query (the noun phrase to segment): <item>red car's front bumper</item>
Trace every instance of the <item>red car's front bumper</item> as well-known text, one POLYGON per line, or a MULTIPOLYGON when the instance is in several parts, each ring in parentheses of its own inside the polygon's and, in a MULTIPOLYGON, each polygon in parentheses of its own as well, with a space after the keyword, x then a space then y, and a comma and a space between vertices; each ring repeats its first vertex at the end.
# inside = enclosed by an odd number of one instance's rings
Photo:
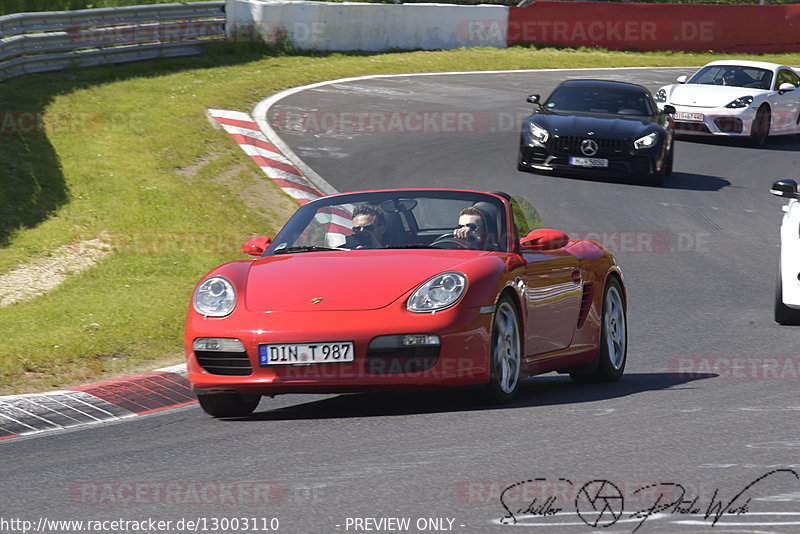
POLYGON ((396 304, 379 310, 257 313, 239 310, 224 318, 206 318, 191 310, 186 327, 185 346, 189 382, 197 393, 215 393, 230 392, 262 394, 420 389, 461 386, 488 382, 492 311, 458 306, 432 314, 411 313, 396 304), (259 364, 258 345, 264 343, 314 343, 329 341, 353 341, 354 362, 263 366, 259 364), (408 334, 435 334, 441 339, 439 347, 401 347, 396 350, 368 348, 376 337, 408 334), (241 340, 246 353, 222 354, 197 353, 192 346, 195 338, 229 338, 241 340), (235 369, 224 370, 225 363, 235 363, 235 369), (219 367, 207 363, 215 359, 222 363, 219 367))

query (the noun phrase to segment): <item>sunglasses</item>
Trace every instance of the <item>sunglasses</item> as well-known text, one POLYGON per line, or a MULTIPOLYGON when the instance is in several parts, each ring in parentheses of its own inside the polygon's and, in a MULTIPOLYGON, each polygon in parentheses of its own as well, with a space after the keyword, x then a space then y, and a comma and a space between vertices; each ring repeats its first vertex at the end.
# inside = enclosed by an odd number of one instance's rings
POLYGON ((456 229, 458 229, 466 227, 473 231, 477 231, 479 226, 475 223, 470 222, 472 223, 461 224, 456 227, 456 229))
POLYGON ((356 233, 363 231, 367 231, 371 232, 375 230, 376 226, 377 225, 371 224, 367 224, 369 225, 357 226, 353 226, 352 229, 353 232, 356 233))

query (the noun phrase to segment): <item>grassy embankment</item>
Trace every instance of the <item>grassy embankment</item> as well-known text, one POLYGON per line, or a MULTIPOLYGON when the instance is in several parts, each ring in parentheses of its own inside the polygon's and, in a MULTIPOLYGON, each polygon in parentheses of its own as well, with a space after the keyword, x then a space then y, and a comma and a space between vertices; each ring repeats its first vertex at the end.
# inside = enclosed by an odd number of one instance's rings
MULTIPOLYGON (((222 262, 243 257, 237 247, 248 235, 273 234, 293 209, 294 203, 266 179, 223 131, 213 129, 203 114, 207 108, 246 110, 263 97, 285 88, 341 77, 377 73, 576 67, 699 65, 721 56, 518 48, 372 54, 334 54, 298 55, 268 48, 216 45, 200 57, 129 64, 22 77, 0 84, 0 110, 6 110, 0 145, 0 275, 72 241, 100 235, 113 236, 114 253, 93 268, 72 277, 54 291, 35 299, 0 308, 0 393, 52 389, 181 361, 181 330, 186 307, 194 283, 205 271, 222 262), (14 132, 14 118, 26 111, 42 112, 47 129, 26 133, 14 132)), ((798 54, 768 57, 789 64, 800 63, 798 54)))

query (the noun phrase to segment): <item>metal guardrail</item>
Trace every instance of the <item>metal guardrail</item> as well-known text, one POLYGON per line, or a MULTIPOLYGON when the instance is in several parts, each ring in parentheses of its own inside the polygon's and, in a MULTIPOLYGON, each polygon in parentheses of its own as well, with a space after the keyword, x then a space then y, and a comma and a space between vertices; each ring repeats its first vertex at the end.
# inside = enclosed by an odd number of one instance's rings
POLYGON ((209 1, 205 2, 122 7, 56 12, 20 13, 0 17, 0 80, 30 73, 59 70, 67 68, 176 56, 198 54, 206 43, 225 41, 225 1, 209 1))

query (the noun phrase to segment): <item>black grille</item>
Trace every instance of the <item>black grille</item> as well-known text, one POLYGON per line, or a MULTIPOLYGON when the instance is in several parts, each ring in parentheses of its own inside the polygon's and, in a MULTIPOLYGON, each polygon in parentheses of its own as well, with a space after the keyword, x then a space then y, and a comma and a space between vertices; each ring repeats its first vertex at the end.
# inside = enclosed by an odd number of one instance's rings
POLYGON ((598 148, 598 153, 590 157, 606 158, 610 159, 623 157, 627 156, 626 144, 624 140, 607 139, 581 136, 554 136, 548 142, 548 148, 553 154, 565 156, 579 156, 586 157, 587 155, 582 152, 580 147, 582 142, 586 139, 592 139, 597 142, 598 148))
POLYGON ((388 350, 369 350, 367 354, 366 369, 369 374, 399 374, 420 372, 432 368, 438 361, 440 346, 418 346, 395 348, 388 350))
POLYGON ((682 131, 693 132, 699 132, 711 134, 711 132, 705 124, 701 123, 680 122, 676 121, 674 124, 674 130, 678 133, 682 131))
POLYGON ((248 358, 246 352, 228 352, 206 351, 195 351, 196 357, 201 367, 209 373, 219 375, 240 376, 244 376, 252 374, 252 367, 248 358))
POLYGON ((740 118, 733 117, 720 117, 715 119, 715 123, 717 127, 721 132, 732 133, 742 133, 743 129, 743 124, 740 118))

